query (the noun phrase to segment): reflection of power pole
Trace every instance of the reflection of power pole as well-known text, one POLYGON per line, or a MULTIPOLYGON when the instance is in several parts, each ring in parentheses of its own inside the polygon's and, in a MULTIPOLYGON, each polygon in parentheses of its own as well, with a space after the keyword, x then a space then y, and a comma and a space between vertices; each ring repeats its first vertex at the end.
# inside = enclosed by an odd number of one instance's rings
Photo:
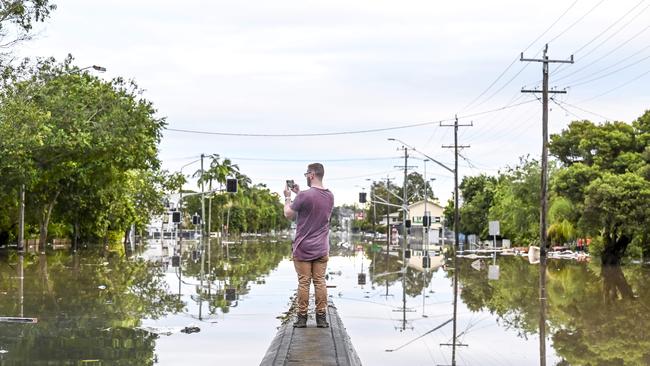
POLYGON ((19 221, 18 240, 17 249, 20 253, 24 251, 24 228, 25 206, 25 186, 26 185, 22 184, 20 189, 19 198, 19 221))
MULTIPOLYGON (((387 232, 386 253, 386 258, 385 256, 386 264, 386 272, 390 271, 389 270, 388 264, 389 262, 389 254, 391 239, 391 234, 390 215, 389 217, 390 211, 390 206, 386 206, 386 228, 387 232)), ((390 178, 391 177, 387 176, 386 181, 386 196, 387 202, 390 202, 390 195, 389 191, 390 187, 390 178)), ((374 196, 372 201, 375 201, 374 196)), ((388 290, 386 295, 388 296, 388 290)))
POLYGON ((525 59, 522 51, 520 60, 530 62, 541 62, 543 65, 543 86, 542 90, 522 90, 522 93, 542 93, 542 102, 543 106, 542 117, 542 140, 541 183, 540 206, 540 305, 541 307, 539 327, 540 335, 540 366, 546 366, 545 354, 546 350, 545 343, 545 304, 546 300, 545 285, 546 252, 547 246, 547 234, 546 221, 547 209, 548 153, 548 93, 566 93, 566 91, 548 91, 549 74, 548 71, 549 63, 574 63, 573 54, 569 60, 549 60, 547 55, 548 47, 547 43, 543 52, 543 59, 525 59))
POLYGON ((452 365, 455 366, 456 362, 457 330, 457 306, 459 271, 459 267, 456 252, 459 247, 459 194, 458 189, 459 185, 458 180, 458 149, 469 147, 468 145, 458 146, 458 126, 471 126, 474 124, 464 125, 459 125, 457 115, 453 125, 447 125, 439 124, 442 126, 454 126, 454 145, 452 146, 443 145, 443 148, 454 148, 455 163, 454 174, 454 203, 455 207, 454 218, 454 232, 455 238, 453 254, 454 254, 454 291, 453 314, 453 332, 452 355, 452 365))

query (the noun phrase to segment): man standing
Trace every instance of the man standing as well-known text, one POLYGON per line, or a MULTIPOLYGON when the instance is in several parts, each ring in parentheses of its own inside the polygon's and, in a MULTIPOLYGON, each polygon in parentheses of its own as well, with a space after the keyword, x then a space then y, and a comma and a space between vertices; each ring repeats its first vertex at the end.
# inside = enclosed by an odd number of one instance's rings
POLYGON ((322 182, 324 174, 324 166, 319 163, 308 164, 307 171, 304 175, 310 189, 301 192, 297 184, 285 187, 284 194, 285 198, 284 213, 285 217, 291 220, 296 220, 296 232, 292 247, 293 251, 293 260, 298 278, 298 290, 297 295, 298 315, 294 327, 302 328, 306 327, 310 285, 313 280, 315 291, 316 317, 317 327, 325 328, 329 326, 326 319, 327 303, 327 292, 325 278, 329 252, 329 223, 334 203, 333 193, 323 187, 322 182), (291 191, 297 194, 295 201, 291 202, 291 191))

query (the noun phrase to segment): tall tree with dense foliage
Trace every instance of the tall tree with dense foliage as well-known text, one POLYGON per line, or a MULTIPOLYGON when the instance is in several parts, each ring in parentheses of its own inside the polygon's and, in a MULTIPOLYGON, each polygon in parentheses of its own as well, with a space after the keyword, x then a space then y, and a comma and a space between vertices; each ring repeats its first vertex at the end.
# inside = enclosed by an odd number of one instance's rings
POLYGON ((631 124, 620 122, 607 122, 599 125, 588 121, 575 121, 559 134, 552 135, 549 151, 564 165, 552 181, 552 190, 555 195, 569 200, 573 209, 566 219, 582 233, 599 238, 596 246, 602 254, 603 263, 616 264, 626 252, 627 248, 632 245, 648 254, 650 250, 648 230, 650 178, 650 110, 631 124))
POLYGON ((81 71, 72 64, 73 58, 69 57, 60 64, 52 59, 41 60, 34 65, 26 62, 6 79, 0 97, 0 152, 4 157, 1 167, 7 183, 14 191, 19 183, 26 185, 28 218, 38 224, 39 242, 42 249, 47 239, 49 225, 57 205, 64 205, 72 210, 89 211, 93 214, 80 216, 95 235, 107 237, 110 231, 120 232, 130 225, 136 215, 134 202, 142 192, 135 192, 143 188, 139 182, 145 177, 150 185, 156 184, 147 173, 159 171, 160 163, 157 156, 164 120, 156 117, 152 103, 141 97, 141 91, 135 83, 118 78, 106 81, 81 71))

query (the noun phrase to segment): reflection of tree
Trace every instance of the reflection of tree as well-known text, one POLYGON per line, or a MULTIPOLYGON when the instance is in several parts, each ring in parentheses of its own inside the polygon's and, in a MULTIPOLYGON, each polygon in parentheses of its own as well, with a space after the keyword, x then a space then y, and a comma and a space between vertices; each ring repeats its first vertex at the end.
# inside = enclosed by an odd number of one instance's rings
POLYGON ((458 264, 460 268, 459 279, 462 289, 460 296, 470 310, 476 311, 486 308, 500 317, 507 327, 519 330, 522 335, 530 334, 536 332, 539 316, 538 300, 539 296, 539 286, 537 274, 539 268, 515 257, 514 260, 503 260, 499 261, 500 269, 500 277, 498 281, 488 281, 486 270, 477 271, 471 267, 472 260, 459 260, 458 264))
MULTIPOLYGON (((232 302, 225 300, 226 289, 235 289, 238 295, 246 295, 249 290, 249 283, 259 281, 261 277, 268 275, 285 258, 291 255, 291 242, 285 242, 272 243, 268 242, 244 242, 225 246, 219 245, 218 241, 212 241, 211 259, 205 258, 210 261, 210 265, 204 267, 211 269, 210 273, 205 273, 206 283, 203 290, 199 290, 197 294, 202 299, 209 302, 209 311, 212 315, 219 309, 224 313, 228 313, 232 302), (208 280, 212 284, 208 294, 207 285, 208 280)), ((184 264, 183 276, 200 278, 201 272, 201 266, 200 261, 194 262, 188 260, 184 264)))
MULTIPOLYGON (((168 293, 161 269, 141 260, 134 261, 118 256, 101 257, 87 252, 80 259, 62 252, 52 256, 28 257, 24 260, 25 285, 24 316, 38 318, 38 324, 1 324, 0 329, 0 343, 8 352, 4 359, 11 364, 44 364, 53 365, 76 364, 83 359, 99 359, 108 364, 131 365, 142 365, 153 364, 153 354, 156 336, 134 328, 140 325, 141 318, 156 318, 182 309, 182 304, 175 297, 168 293)), ((0 302, 0 315, 17 315, 17 298, 14 284, 3 276, 0 282, 0 290, 11 294, 10 298, 0 302)), ((13 265, 1 262, 0 272, 13 271, 13 265)), ((17 263, 16 258, 10 257, 7 263, 17 263)))
MULTIPOLYGON (((587 266, 571 262, 550 260, 548 264, 546 285, 548 301, 547 322, 556 352, 570 365, 650 365, 650 339, 647 330, 650 326, 649 308, 650 298, 650 285, 647 280, 650 270, 642 267, 600 267, 594 264, 587 266)), ((536 333, 539 314, 538 285, 538 267, 518 258, 501 258, 499 262, 500 268, 500 280, 488 281, 486 271, 477 271, 468 266, 472 261, 461 261, 460 281, 463 287, 461 298, 472 311, 487 310, 496 314, 509 326, 518 329, 523 335, 536 333)))
POLYGON ((603 292, 605 301, 609 304, 615 303, 619 298, 628 299, 633 299, 634 297, 633 290, 626 280, 623 273, 621 266, 602 266, 603 292))
MULTIPOLYGON (((650 326, 650 320, 647 315, 649 309, 647 305, 650 298, 650 294, 647 282, 648 270, 638 267, 625 269, 631 276, 630 284, 624 279, 622 267, 602 267, 602 286, 589 286, 589 291, 581 298, 575 298, 565 306, 559 309, 565 319, 570 319, 552 336, 558 352, 572 364, 581 365, 650 365, 650 341, 647 330, 650 326)), ((591 283, 600 284, 601 279, 592 274, 591 283)))

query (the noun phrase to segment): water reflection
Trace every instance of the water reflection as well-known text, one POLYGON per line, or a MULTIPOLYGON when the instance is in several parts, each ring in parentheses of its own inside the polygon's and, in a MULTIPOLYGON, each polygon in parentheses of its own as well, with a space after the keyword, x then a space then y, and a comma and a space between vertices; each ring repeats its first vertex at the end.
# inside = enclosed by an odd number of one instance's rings
MULTIPOLYGON (((35 324, 0 323, 0 352, 0 364, 77 364, 82 361, 100 360, 104 364, 147 365, 158 359, 159 365, 212 364, 236 359, 242 364, 258 364, 271 341, 295 287, 295 271, 289 259, 290 242, 241 242, 225 245, 214 241, 202 248, 198 242, 184 240, 178 268, 170 262, 176 252, 175 243, 152 242, 135 256, 153 259, 153 263, 112 254, 81 251, 76 256, 61 251, 44 256, 19 256, 12 253, 0 258, 0 317, 38 318, 35 324), (189 335, 178 330, 195 325, 201 332, 189 335)), ((472 259, 459 259, 457 266, 420 271, 405 265, 398 253, 375 252, 369 244, 347 247, 333 245, 328 270, 331 296, 364 364, 422 364, 539 365, 542 359, 552 365, 650 365, 650 308, 650 268, 638 266, 609 267, 549 259, 545 269, 519 257, 496 257, 500 271, 498 280, 489 280, 487 266, 474 265, 472 259), (453 303, 457 294, 457 333, 452 331, 453 303), (545 284, 545 303, 540 302, 540 284, 545 284), (368 274, 366 284, 358 283, 358 273, 368 274), (458 275, 457 290, 454 294, 454 276, 458 275), (540 283, 540 268, 546 279, 540 283)))
POLYGON ((0 328, 0 360, 9 364, 31 364, 46 363, 52 365, 74 364, 82 360, 103 360, 107 363, 120 361, 124 365, 143 365, 152 363, 156 336, 136 328, 144 317, 155 318, 167 313, 179 310, 182 306, 177 299, 167 293, 161 274, 144 261, 131 261, 119 256, 102 257, 89 253, 80 258, 64 252, 58 252, 49 256, 42 255, 22 257, 13 253, 0 261, 0 291, 2 298, 0 305, 0 315, 6 317, 24 317, 38 319, 38 323, 3 322, 0 328))
POLYGON ((650 364, 650 337, 647 332, 650 321, 648 305, 650 298, 648 282, 650 271, 646 268, 635 266, 626 267, 616 266, 599 267, 593 264, 585 265, 568 261, 550 260, 539 267, 518 258, 500 258, 501 274, 500 281, 488 281, 484 273, 471 269, 466 261, 461 265, 465 269, 460 279, 463 285, 462 300, 474 311, 487 310, 496 314, 506 328, 516 330, 520 337, 528 337, 538 332, 540 339, 540 365, 547 361, 546 335, 551 338, 553 348, 561 358, 561 364, 578 365, 633 365, 650 364), (540 291, 540 285, 545 285, 544 291, 540 291), (542 268, 543 277, 538 276, 542 268))
MULTIPOLYGON (((187 250, 181 260, 181 266, 184 276, 200 280, 195 287, 195 294, 192 298, 198 303, 201 312, 204 301, 207 305, 208 316, 219 313, 228 313, 232 307, 237 307, 239 297, 246 296, 249 292, 251 283, 264 284, 265 278, 282 260, 290 255, 291 247, 289 242, 245 242, 221 244, 218 240, 213 240, 202 249, 198 242, 186 244, 187 250)), ((199 314, 199 320, 203 316, 199 314)))

